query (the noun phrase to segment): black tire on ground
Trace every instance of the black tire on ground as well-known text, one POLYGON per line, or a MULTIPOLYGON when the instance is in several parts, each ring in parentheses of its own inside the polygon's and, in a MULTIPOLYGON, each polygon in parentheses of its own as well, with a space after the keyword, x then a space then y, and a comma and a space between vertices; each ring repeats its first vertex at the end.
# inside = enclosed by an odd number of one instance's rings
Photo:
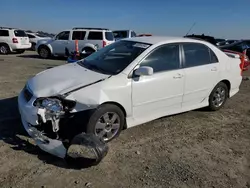
POLYGON ((31 50, 35 51, 36 49, 35 48, 36 44, 34 43, 32 43, 31 50))
POLYGON ((10 53, 10 49, 8 45, 6 44, 0 44, 0 54, 6 55, 10 53))
POLYGON ((209 97, 209 109, 212 111, 216 111, 223 107, 227 100, 229 96, 229 89, 227 85, 225 83, 221 82, 217 84, 214 88, 209 97), (219 99, 221 100, 218 100, 219 99))
POLYGON ((38 53, 41 58, 46 59, 50 58, 51 54, 50 49, 46 46, 42 45, 44 46, 40 46, 38 50, 38 53))
POLYGON ((21 54, 25 52, 25 50, 16 50, 16 53, 21 54))
POLYGON ((86 128, 86 133, 91 133, 96 135, 100 137, 106 142, 108 142, 119 136, 119 135, 125 124, 125 116, 121 108, 116 105, 112 104, 102 104, 104 105, 100 105, 91 115, 89 119, 89 121, 86 128), (96 130, 96 126, 100 119, 100 122, 102 119, 102 125, 105 125, 103 129, 98 129, 98 133, 96 130), (107 124, 103 116, 108 115, 110 121, 111 122, 107 124), (116 119, 112 124, 112 117, 115 116, 116 113, 116 119), (111 132, 113 136, 109 138, 110 132, 111 132), (103 133, 105 134, 102 136, 99 135, 103 133))
POLYGON ((77 135, 73 138, 69 147, 67 150, 67 153, 65 158, 67 162, 73 165, 80 166, 78 167, 84 168, 99 164, 103 158, 107 155, 108 151, 108 145, 102 140, 98 137, 92 134, 88 134, 82 133, 77 135))

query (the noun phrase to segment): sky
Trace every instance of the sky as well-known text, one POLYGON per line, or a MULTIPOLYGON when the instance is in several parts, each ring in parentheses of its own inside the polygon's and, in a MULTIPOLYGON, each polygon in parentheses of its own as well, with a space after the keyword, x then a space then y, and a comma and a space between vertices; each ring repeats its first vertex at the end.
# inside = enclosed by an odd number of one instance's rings
POLYGON ((114 0, 45 0, 1 0, 0 7, 0 26, 15 27, 27 30, 39 31, 40 30, 47 32, 57 33, 65 29, 69 29, 73 27, 104 27, 112 30, 121 29, 133 29, 137 34, 144 33, 150 33, 154 35, 177 36, 184 36, 195 22, 196 23, 190 33, 212 35, 218 38, 239 39, 243 39, 250 38, 250 16, 249 12, 250 0, 211 0, 207 1, 203 0, 128 0, 124 1, 114 0))

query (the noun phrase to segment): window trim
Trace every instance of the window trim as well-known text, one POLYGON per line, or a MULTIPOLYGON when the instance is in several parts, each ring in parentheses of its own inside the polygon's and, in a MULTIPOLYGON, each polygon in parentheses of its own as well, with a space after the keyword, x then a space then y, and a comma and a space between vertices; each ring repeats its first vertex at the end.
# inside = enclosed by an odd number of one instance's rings
POLYGON ((79 30, 73 30, 71 36, 72 37, 68 37, 72 39, 71 40, 75 41, 76 40, 80 40, 81 41, 86 40, 86 38, 87 32, 82 30, 77 31, 79 30), (73 39, 74 33, 75 32, 84 32, 85 33, 83 39, 82 40, 78 39, 73 39))
MULTIPOLYGON (((70 31, 63 31, 59 33, 58 33, 55 38, 57 40, 61 40, 63 39, 58 39, 58 35, 60 35, 62 33, 69 32, 69 36, 67 40, 71 39, 70 38, 70 31)), ((66 41, 65 39, 64 41, 66 41)))
POLYGON ((104 36, 105 37, 103 33, 103 31, 92 31, 88 31, 88 35, 86 36, 86 40, 90 40, 99 41, 104 40, 104 36), (89 39, 89 36, 91 32, 93 33, 93 32, 97 33, 101 33, 102 37, 102 39, 89 39))
POLYGON ((219 61, 218 57, 216 56, 216 57, 218 61, 218 62, 212 63, 211 58, 211 51, 216 55, 216 54, 210 47, 205 44, 196 42, 183 42, 179 44, 181 45, 181 46, 182 62, 183 62, 182 65, 182 69, 186 69, 191 68, 204 66, 213 64, 218 63, 219 63, 219 61), (210 63, 206 64, 193 66, 187 67, 186 66, 186 61, 184 49, 184 45, 183 47, 184 44, 196 44, 203 45, 208 49, 209 55, 210 63))
POLYGON ((170 45, 178 45, 179 47, 179 61, 180 59, 179 65, 179 69, 167 70, 156 72, 152 73, 154 74, 152 75, 159 74, 166 72, 170 72, 172 71, 181 70, 182 68, 182 57, 181 52, 182 54, 181 47, 181 43, 177 42, 172 42, 174 43, 168 43, 162 44, 156 47, 147 53, 144 57, 139 60, 139 61, 130 72, 128 75, 128 78, 133 78, 134 76, 134 74, 133 74, 136 69, 140 67, 141 63, 150 55, 156 50, 162 47, 170 45))

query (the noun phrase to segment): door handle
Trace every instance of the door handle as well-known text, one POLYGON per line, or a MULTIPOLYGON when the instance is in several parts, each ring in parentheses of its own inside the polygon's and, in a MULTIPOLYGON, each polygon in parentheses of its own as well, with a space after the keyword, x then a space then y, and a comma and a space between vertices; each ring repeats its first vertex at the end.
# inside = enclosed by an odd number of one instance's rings
POLYGON ((183 77, 183 75, 182 74, 178 74, 172 77, 175 79, 179 79, 183 77))
POLYGON ((217 67, 214 67, 210 70, 213 71, 217 71, 217 67))

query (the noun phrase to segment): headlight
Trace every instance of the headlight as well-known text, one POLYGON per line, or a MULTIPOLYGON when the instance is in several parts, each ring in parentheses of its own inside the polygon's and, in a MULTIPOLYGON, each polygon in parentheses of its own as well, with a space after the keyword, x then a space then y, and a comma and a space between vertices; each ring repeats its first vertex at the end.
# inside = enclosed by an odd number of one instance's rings
POLYGON ((44 99, 39 99, 33 104, 36 106, 40 108, 44 108, 48 111, 46 112, 55 113, 59 113, 63 111, 63 107, 62 103, 59 99, 51 98, 42 98, 44 99))

